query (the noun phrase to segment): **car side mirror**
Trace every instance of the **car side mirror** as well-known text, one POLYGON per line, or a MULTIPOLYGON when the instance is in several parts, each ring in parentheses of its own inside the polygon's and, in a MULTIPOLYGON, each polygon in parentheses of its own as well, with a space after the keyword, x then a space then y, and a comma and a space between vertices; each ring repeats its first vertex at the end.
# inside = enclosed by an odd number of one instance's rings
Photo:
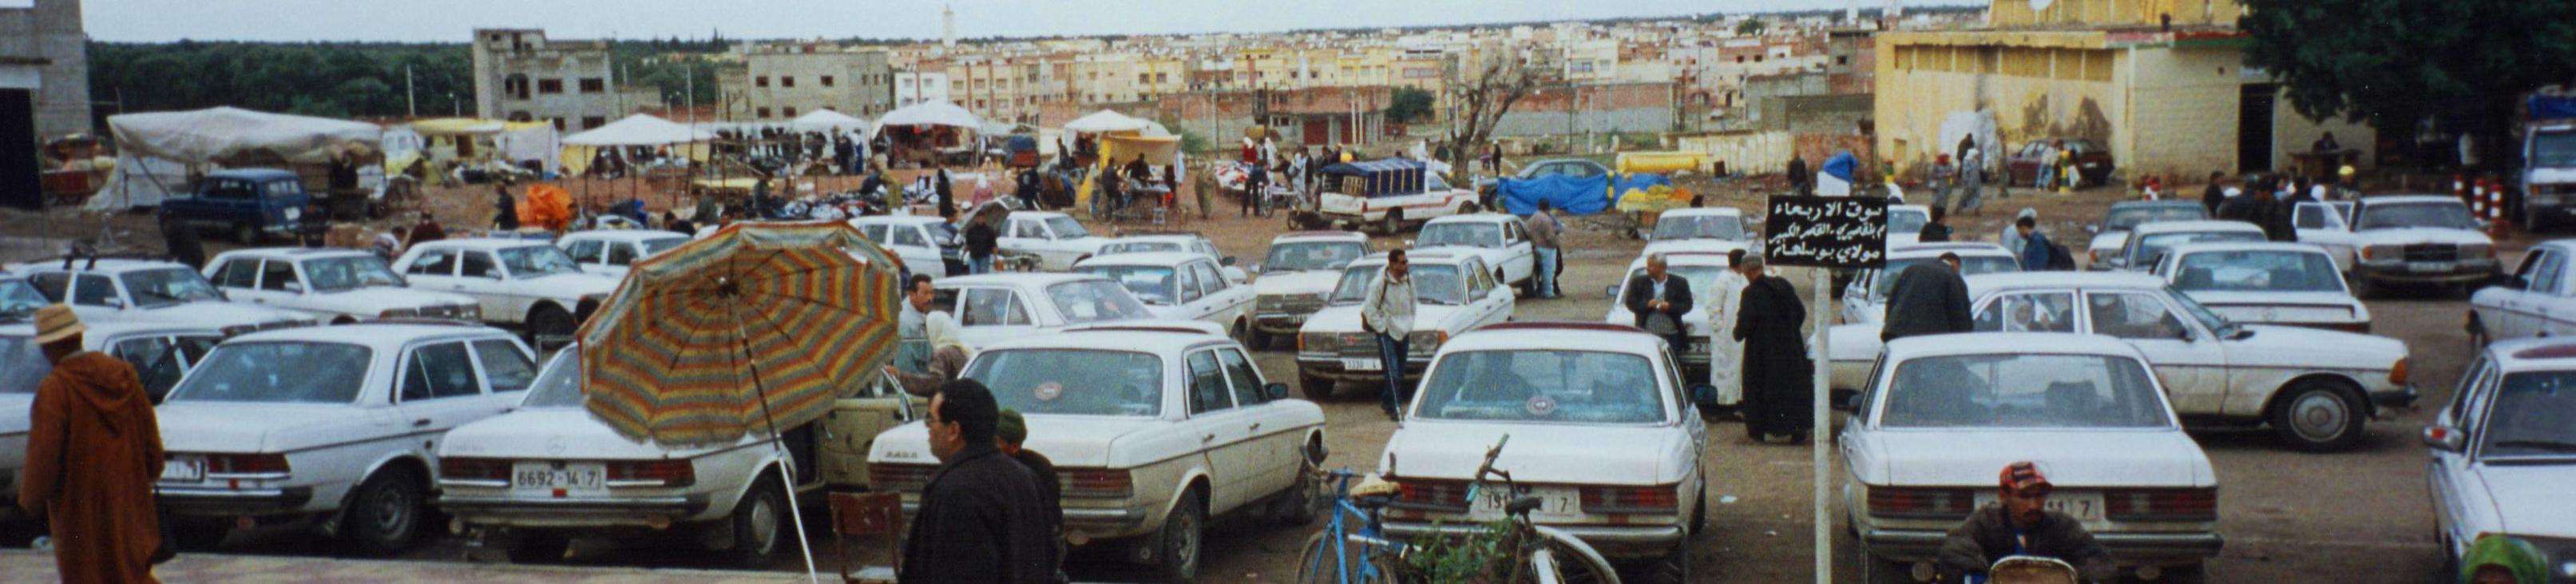
POLYGON ((1284 383, 1269 383, 1263 387, 1263 397, 1267 400, 1277 400, 1287 398, 1289 393, 1289 387, 1284 383))
POLYGON ((2523 278, 2517 275, 2499 273, 2490 279, 2490 286, 2516 290, 2526 289, 2528 285, 2523 278))
POLYGON ((2435 424, 2426 426, 2422 433, 2422 439, 2426 446, 2435 450, 2457 453, 2465 450, 2465 436, 2459 429, 2444 425, 2435 424))
POLYGON ((1837 411, 1856 414, 1861 408, 1863 396, 1861 392, 1850 390, 1834 390, 1832 393, 1831 408, 1837 411))
POLYGON ((1690 387, 1690 396, 1694 404, 1703 407, 1717 407, 1718 390, 1714 385, 1706 384, 1697 384, 1690 387))
POLYGON ((1604 296, 1616 301, 1618 298, 1619 287, 1616 285, 1609 285, 1604 287, 1604 296))
POLYGON ((306 290, 300 282, 283 282, 283 288, 285 292, 301 294, 306 290))
POLYGON ((1237 257, 1233 256, 1225 256, 1220 259, 1220 265, 1230 267, 1237 265, 1237 257))
POLYGON ((2101 231, 2100 225, 2086 225, 2084 229, 2089 234, 2094 234, 2098 235, 2101 231))
POLYGON ((1263 272, 1261 264, 1252 264, 1246 268, 1249 272, 1256 273, 1261 273, 1263 272))

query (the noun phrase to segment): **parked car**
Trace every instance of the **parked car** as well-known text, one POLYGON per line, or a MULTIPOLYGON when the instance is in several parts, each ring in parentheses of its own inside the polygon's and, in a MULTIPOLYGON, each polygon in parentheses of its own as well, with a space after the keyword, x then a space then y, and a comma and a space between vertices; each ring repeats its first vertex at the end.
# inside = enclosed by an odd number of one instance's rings
MULTIPOLYGON (((1517 301, 1511 291, 1490 277, 1491 270, 1479 256, 1415 253, 1407 256, 1417 302, 1412 331, 1408 337, 1404 377, 1409 381, 1417 379, 1441 344, 1451 337, 1484 325, 1508 320, 1517 301)), ((1355 261, 1345 268, 1324 308, 1315 313, 1300 330, 1297 359, 1299 384, 1304 396, 1317 401, 1331 397, 1339 380, 1382 386, 1384 371, 1379 347, 1373 334, 1362 331, 1359 306, 1370 284, 1377 279, 1387 263, 1382 256, 1355 261)))
MULTIPOLYGON (((103 352, 133 367, 146 394, 155 404, 223 338, 220 332, 210 329, 164 324, 132 323, 89 323, 82 337, 82 350, 103 352)), ((25 312, 0 312, 0 498, 15 500, 31 425, 31 408, 40 383, 54 367, 34 341, 35 331, 25 312)))
MULTIPOLYGON (((638 536, 679 533, 727 553, 739 564, 762 565, 775 553, 795 545, 785 493, 779 485, 790 457, 771 447, 765 430, 722 443, 675 445, 629 439, 588 413, 585 407, 578 346, 554 354, 515 410, 452 429, 438 450, 438 508, 465 526, 467 534, 519 562, 560 560, 571 537, 638 536)), ((890 379, 881 376, 840 401, 835 417, 782 434, 811 454, 868 443, 880 432, 913 417, 913 404, 890 379), (888 411, 872 423, 832 425, 843 409, 888 411)), ((853 486, 866 487, 864 459, 810 455, 794 461, 798 491, 818 491, 831 469, 862 478, 853 486), (835 463, 860 465, 855 469, 832 469, 835 463)), ((800 503, 814 505, 820 498, 800 498, 800 503)))
POLYGON ((2372 319, 2367 306, 2351 294, 2328 252, 2317 246, 2301 243, 2231 243, 2184 244, 2169 249, 2152 271, 2174 288, 2230 322, 2314 327, 2360 333, 2370 332, 2372 319))
POLYGON ((2170 221, 2141 224, 2133 227, 2130 235, 2118 251, 2097 267, 2089 268, 2096 270, 2142 272, 2150 270, 2166 250, 2174 246, 2189 243, 2216 242, 2260 242, 2268 240, 2261 228, 2247 222, 2227 220, 2202 220, 2198 221, 2170 221))
POLYGON ((2369 297, 2383 284, 2432 284, 2471 288, 2492 280, 2500 269, 2493 241, 2461 200, 2447 195, 2385 195, 2361 198, 2357 203, 2350 222, 2361 252, 2352 274, 2359 296, 2369 297))
POLYGON ((2139 577, 2150 580, 2168 567, 2191 573, 2221 551, 2217 498, 2220 486, 2209 459, 2183 427, 2144 355, 2128 344, 2100 336, 2033 333, 1978 333, 1904 338, 1888 344, 1864 392, 1837 407, 1853 413, 1838 436, 1843 501, 1849 528, 1861 543, 1866 571, 1925 573, 1948 532, 1980 508, 1999 504, 1996 471, 2017 460, 2037 463, 2052 485, 2046 507, 2073 516, 2122 567, 2141 567, 2139 577))
POLYGON ((1657 218, 1651 232, 1646 238, 1650 244, 1677 241, 1712 241, 1744 245, 1753 242, 1760 227, 1749 224, 1749 220, 1741 210, 1730 207, 1686 207, 1663 211, 1657 218))
POLYGON ((1100 276, 1115 282, 1135 296, 1157 319, 1202 321, 1223 328, 1232 338, 1247 339, 1251 327, 1252 287, 1228 280, 1221 273, 1217 261, 1192 252, 1141 252, 1097 255, 1074 265, 1074 272, 1100 276))
MULTIPOLYGON (((2306 451, 2341 450, 2362 440, 2365 420, 2411 405, 2418 395, 2408 376, 2409 353, 2403 341, 2349 332, 2231 322, 2147 273, 2038 272, 1968 276, 1977 332, 2063 332, 2106 335, 2128 341, 2148 358, 2178 413, 2195 427, 2268 426, 2289 446, 2306 451)), ((1861 389, 1881 348, 1878 324, 1837 326, 1831 333, 1831 385, 1838 390, 1861 389)))
POLYGON ((1236 265, 1237 258, 1224 255, 1203 235, 1193 232, 1147 231, 1129 233, 1113 239, 1095 255, 1107 255, 1125 253, 1164 252, 1184 252, 1199 255, 1218 263, 1220 272, 1231 283, 1242 284, 1249 281, 1249 273, 1236 265))
POLYGON ((2435 537, 2449 566, 2459 561, 2478 536, 2493 534, 2518 538, 2541 551, 2557 582, 2566 581, 2576 560, 2576 507, 2567 504, 2567 485, 2576 484, 2576 392, 2568 391, 2576 380, 2576 345, 2561 339, 2500 341, 2484 349, 2465 370, 2453 396, 2421 434, 2430 454, 2426 472, 2435 518, 2435 537))
POLYGON ((1422 162, 1396 158, 1328 165, 1322 169, 1317 211, 1324 219, 1346 228, 1374 228, 1385 234, 1399 233, 1409 224, 1440 217, 1472 213, 1481 206, 1475 191, 1451 187, 1438 175, 1429 171, 1422 162))
POLYGON ((313 325, 318 320, 306 314, 234 301, 194 269, 172 261, 93 258, 18 265, 13 270, 50 302, 67 303, 84 322, 151 322, 211 328, 229 336, 252 332, 313 325))
POLYGON ((2576 259, 2576 240, 2561 239, 2541 242, 2524 253, 2517 268, 2511 275, 2498 278, 2495 284, 2481 289, 2472 295, 2467 320, 2467 331, 2477 343, 2538 337, 2576 335, 2576 272, 2568 269, 2576 259))
POLYGON ((314 518, 321 533, 342 538, 373 554, 392 554, 407 548, 419 533, 437 528, 425 514, 439 466, 436 446, 452 428, 501 413, 520 401, 536 373, 528 348, 507 332, 479 325, 361 324, 255 333, 226 340, 185 377, 156 410, 168 460, 155 489, 181 548, 204 548, 216 544, 239 522, 270 526, 314 518))
POLYGON ((1059 331, 1074 327, 1143 321, 1165 326, 1188 328, 1225 336, 1229 330, 1221 326, 1192 320, 1165 320, 1125 288, 1104 277, 1090 274, 1047 273, 999 273, 948 278, 934 283, 933 311, 946 311, 958 319, 963 340, 980 347, 1036 333, 1059 331))
MULTIPOLYGON (((2081 186, 2095 186, 2107 184, 2115 166, 2111 153, 2090 140, 2068 138, 2063 140, 2066 149, 2074 159, 2077 173, 2081 176, 2081 186)), ((2005 160, 2008 174, 2013 185, 2024 186, 2035 184, 2042 161, 2048 152, 2056 148, 2056 139, 2038 139, 2013 152, 2005 160)), ((2064 175, 2058 175, 2056 180, 2065 181, 2064 175)))
POLYGON ((477 299, 486 322, 523 329, 538 344, 551 347, 569 342, 577 326, 620 284, 618 279, 581 272, 574 261, 560 249, 542 241, 495 238, 437 240, 415 244, 391 266, 409 280, 412 288, 456 293, 477 299))
POLYGON ((1705 471, 1699 466, 1710 442, 1692 395, 1708 400, 1712 388, 1686 388, 1658 337, 1626 325, 1533 322, 1492 325, 1459 335, 1441 347, 1380 460, 1378 472, 1404 488, 1384 510, 1384 532, 1398 538, 1475 533, 1503 517, 1503 503, 1517 496, 1537 497, 1540 506, 1529 514, 1531 522, 1574 535, 1609 557, 1655 559, 1657 572, 1675 582, 1689 582, 1690 538, 1705 526, 1709 514, 1705 471), (1513 438, 1493 461, 1495 469, 1510 471, 1525 493, 1490 487, 1470 501, 1467 490, 1491 446, 1513 438))
POLYGON ((157 213, 188 227, 231 234, 235 241, 245 245, 255 244, 270 236, 294 236, 303 230, 303 214, 312 202, 297 174, 286 170, 268 168, 223 169, 210 172, 186 192, 163 200, 157 213))
POLYGON ((898 257, 912 273, 929 275, 935 279, 966 274, 962 234, 956 227, 937 217, 905 215, 869 215, 849 219, 848 223, 857 228, 868 238, 898 257))
POLYGON ((1365 234, 1340 231, 1303 231, 1283 234, 1272 239, 1262 262, 1251 267, 1261 275, 1252 285, 1255 295, 1252 333, 1246 338, 1247 345, 1257 350, 1271 348, 1274 334, 1284 336, 1293 344, 1295 335, 1312 314, 1321 309, 1345 267, 1372 252, 1365 234))
MULTIPOLYGON (((1696 302, 1709 302, 1720 274, 1731 267, 1726 253, 1694 252, 1673 252, 1663 254, 1666 259, 1668 273, 1683 280, 1688 286, 1696 302)), ((1709 321, 1718 310, 1714 306, 1697 305, 1682 317, 1682 324, 1691 340, 1691 345, 1680 349, 1680 363, 1686 379, 1708 379, 1712 325, 1709 321)), ((1627 291, 1626 286, 1644 274, 1647 260, 1653 254, 1647 253, 1633 259, 1616 284, 1606 286, 1603 291, 1609 302, 1603 321, 1609 325, 1635 326, 1635 315, 1622 303, 1627 291)), ((1741 395, 1740 388, 1719 388, 1721 405, 1734 405, 1741 395)))
POLYGON ((1998 244, 1983 242, 1922 243, 1890 250, 1883 268, 1859 270, 1842 295, 1841 323, 1875 323, 1883 321, 1890 295, 1896 280, 1907 268, 1938 261, 1943 254, 1957 254, 1961 260, 1960 272, 1962 276, 1980 274, 2020 271, 2016 257, 1998 244))
POLYGON ((305 313, 335 325, 369 319, 426 317, 474 322, 481 321, 481 306, 474 298, 452 293, 414 289, 381 258, 367 251, 333 248, 255 248, 217 254, 204 268, 206 278, 221 288, 226 296, 260 305, 305 313))
POLYGON ((2298 242, 2316 245, 2326 250, 2333 258, 2339 271, 2349 274, 2359 255, 2359 238, 2349 227, 2351 212, 2356 205, 2350 201, 2311 201, 2295 204, 2293 217, 2298 242))
POLYGON ((618 229, 580 231, 566 234, 557 239, 555 244, 574 260, 581 271, 622 280, 630 266, 652 256, 676 247, 691 240, 690 236, 667 231, 643 229, 618 229))
MULTIPOLYGON (((1267 382, 1241 345, 1219 336, 1157 327, 1107 328, 1045 336, 1028 336, 983 348, 962 374, 991 388, 998 405, 1024 413, 1030 431, 1025 447, 1051 457, 1063 485, 1062 504, 1068 541, 1075 545, 1124 545, 1133 549, 1126 557, 1157 564, 1161 580, 1190 581, 1198 577, 1209 518, 1254 508, 1283 523, 1300 524, 1313 517, 1312 495, 1323 452, 1324 415, 1316 404, 1286 397, 1286 386, 1267 382)), ((868 457, 874 488, 903 494, 907 513, 917 509, 919 496, 940 463, 931 454, 926 427, 916 421, 879 435, 868 457)))
POLYGON ((2086 250, 2088 269, 2098 270, 2107 269, 2106 259, 2124 248, 2132 229, 2141 224, 2166 221, 2196 221, 2209 219, 2208 209, 2196 201, 2177 199, 2151 201, 2123 201, 2113 203, 2099 222, 2087 226, 2086 230, 2092 235, 2086 250))
POLYGON ((1427 222, 1409 244, 1413 253, 1443 253, 1477 256, 1490 268, 1494 279, 1519 291, 1530 292, 1535 290, 1535 248, 1528 235, 1526 224, 1512 215, 1497 213, 1481 213, 1438 218, 1427 222))
POLYGON ((1885 244, 1888 249, 1895 249, 1920 243, 1920 230, 1930 222, 1929 209, 1928 205, 1906 205, 1890 204, 1887 213, 1888 229, 1885 236, 1885 244))
POLYGON ((1048 271, 1064 271, 1080 260, 1097 254, 1110 240, 1092 234, 1079 222, 1060 212, 1038 211, 1014 211, 1006 218, 998 239, 998 251, 1028 256, 1036 261, 1038 269, 1048 271))

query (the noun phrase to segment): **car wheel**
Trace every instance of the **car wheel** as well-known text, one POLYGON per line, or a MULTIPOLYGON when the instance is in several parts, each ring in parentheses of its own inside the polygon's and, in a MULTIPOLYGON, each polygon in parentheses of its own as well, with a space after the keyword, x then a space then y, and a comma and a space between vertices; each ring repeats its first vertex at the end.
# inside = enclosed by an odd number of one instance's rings
POLYGON ((186 517, 175 517, 164 515, 162 520, 171 524, 166 531, 174 541, 163 542, 176 550, 185 551, 199 551, 215 549, 225 540, 229 533, 231 522, 221 519, 186 517))
POLYGON ((575 332, 576 326, 571 316, 561 308, 551 304, 546 304, 538 307, 530 313, 526 321, 530 346, 539 350, 544 350, 549 339, 568 341, 575 332))
POLYGON ((2379 286, 2365 274, 2354 273, 2350 285, 2352 294, 2358 299, 2366 300, 2375 299, 2379 294, 2379 286))
POLYGON ((1678 541, 1655 563, 1654 570, 1657 580, 1674 584, 1686 584, 1692 582, 1692 564, 1690 552, 1689 538, 1685 537, 1682 541, 1678 541))
POLYGON ((362 553, 379 556, 393 555, 405 550, 418 533, 422 519, 425 490, 421 478, 408 469, 395 468, 380 472, 360 485, 343 520, 343 532, 362 553))
POLYGON ((1198 573, 1205 518, 1204 495, 1195 489, 1186 493, 1167 516, 1163 526, 1156 536, 1158 547, 1156 557, 1159 561, 1157 573, 1161 581, 1181 583, 1194 582, 1198 573))
POLYGON ((234 240, 239 243, 246 245, 254 245, 261 242, 261 232, 255 225, 245 223, 235 225, 234 240))
POLYGON ((1687 526, 1686 539, 1695 539, 1704 534, 1707 528, 1708 499, 1706 495, 1705 481, 1703 477, 1696 496, 1697 504, 1687 526))
POLYGON ((737 503, 729 520, 733 539, 728 554, 735 565, 746 568, 763 567, 778 550, 787 533, 786 527, 791 518, 786 515, 788 511, 776 472, 764 472, 737 503))
POLYGON ((1309 401, 1322 402, 1332 398, 1337 388, 1335 380, 1312 377, 1300 372, 1298 379, 1302 395, 1309 401))
POLYGON ((2481 321, 2473 316, 2466 327, 2472 350, 2481 350, 2488 346, 2493 340, 2481 321))
POLYGON ((1385 213, 1382 217, 1380 228, 1386 235, 1393 235, 1401 232, 1403 225, 1403 217, 1401 209, 1393 209, 1385 213))
POLYGON ((569 537, 558 534, 523 534, 515 537, 507 546, 505 550, 507 559, 512 563, 532 563, 561 561, 565 558, 570 542, 569 537))
MULTIPOLYGON (((1274 498, 1271 511, 1273 521, 1280 526, 1301 526, 1313 522, 1320 513, 1318 499, 1315 495, 1318 487, 1318 466, 1312 457, 1301 457, 1298 478, 1292 487, 1274 498)), ((1310 441, 1308 448, 1310 452, 1320 447, 1310 441)))
POLYGON ((2348 389, 2337 383, 2312 379, 2296 382, 2287 388, 2270 415, 2270 423, 2281 438, 2297 449, 2312 452, 2343 450, 2354 446, 2362 436, 2366 410, 2348 389))
POLYGON ((1253 342, 1253 333, 1247 321, 1238 319, 1230 326, 1229 336, 1238 342, 1250 345, 1256 350, 1260 348, 1258 343, 1253 342))

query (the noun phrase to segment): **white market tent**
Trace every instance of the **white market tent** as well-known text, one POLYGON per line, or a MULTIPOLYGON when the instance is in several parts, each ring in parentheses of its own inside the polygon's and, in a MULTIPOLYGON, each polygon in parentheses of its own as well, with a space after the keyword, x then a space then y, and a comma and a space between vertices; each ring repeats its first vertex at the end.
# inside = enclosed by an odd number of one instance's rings
POLYGON ((899 108, 889 112, 878 120, 878 133, 891 126, 951 126, 970 131, 980 131, 984 125, 980 118, 963 108, 947 101, 932 101, 899 108))
POLYGON ((1147 120, 1131 117, 1112 110, 1104 109, 1066 123, 1061 127, 1067 131, 1081 133, 1094 133, 1128 131, 1143 131, 1154 123, 1147 120))
POLYGON ((229 107, 218 107, 201 110, 123 114, 108 117, 109 129, 118 146, 118 169, 85 205, 89 210, 113 210, 156 205, 187 186, 170 180, 166 170, 202 165, 325 164, 337 153, 374 150, 380 146, 383 130, 374 124, 336 119, 261 112, 229 107))
POLYGON ((715 132, 679 124, 648 114, 634 114, 618 121, 563 138, 560 143, 569 146, 657 146, 690 143, 715 139, 715 132))
POLYGON ((827 109, 823 109, 807 113, 788 122, 789 127, 804 131, 823 131, 864 129, 869 127, 869 123, 863 119, 827 109))

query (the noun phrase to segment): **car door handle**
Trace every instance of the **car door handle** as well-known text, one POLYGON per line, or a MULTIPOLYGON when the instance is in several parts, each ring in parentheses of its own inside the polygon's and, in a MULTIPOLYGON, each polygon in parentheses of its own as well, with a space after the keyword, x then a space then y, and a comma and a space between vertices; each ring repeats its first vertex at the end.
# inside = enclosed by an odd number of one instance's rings
POLYGON ((1203 435, 1202 442, 1207 443, 1212 442, 1215 437, 1213 433, 1209 434, 1203 435))
POLYGON ((1257 431, 1261 428, 1262 424, 1257 422, 1250 424, 1249 429, 1253 431, 1257 431))
POLYGON ((421 419, 417 419, 412 422, 412 427, 424 427, 429 426, 432 422, 432 420, 428 418, 423 418, 421 419))

